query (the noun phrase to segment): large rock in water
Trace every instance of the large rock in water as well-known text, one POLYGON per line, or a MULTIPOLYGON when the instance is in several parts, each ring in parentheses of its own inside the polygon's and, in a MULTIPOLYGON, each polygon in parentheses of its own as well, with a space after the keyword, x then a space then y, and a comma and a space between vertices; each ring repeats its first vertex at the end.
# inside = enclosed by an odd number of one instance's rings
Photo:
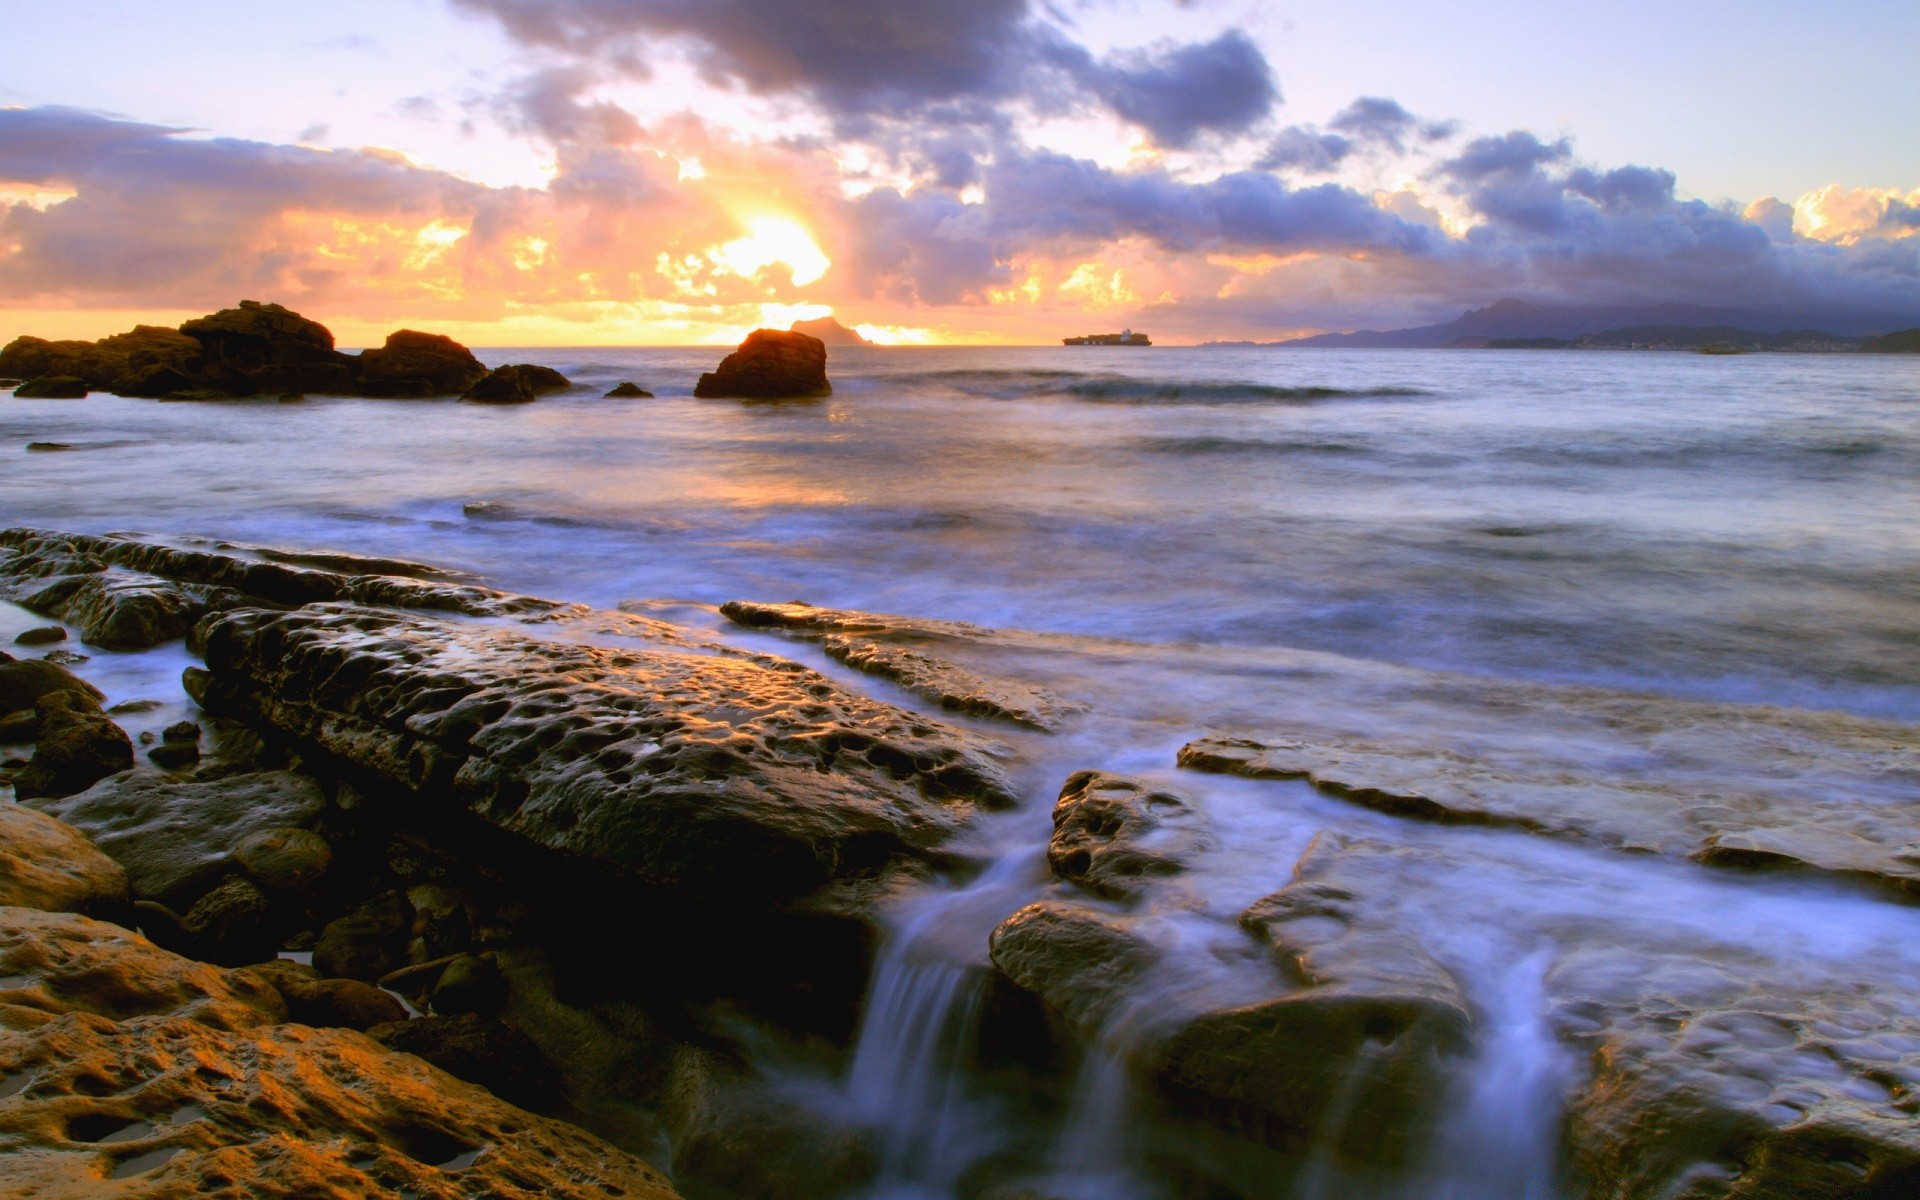
POLYGON ((694 390, 695 397, 766 399, 801 398, 831 395, 832 389, 826 375, 827 348, 820 339, 800 333, 763 329, 752 332, 735 352, 725 357, 714 372, 702 374, 694 390))
POLYGON ((524 403, 533 401, 539 396, 568 389, 572 384, 564 375, 550 368, 531 364, 514 364, 497 368, 465 392, 461 399, 484 403, 524 403))
MULTIPOLYGON (((1471 1045, 1472 1012, 1456 981, 1411 938, 1360 927, 1310 862, 1303 862, 1292 885, 1246 912, 1241 924, 1269 946, 1278 970, 1264 998, 1227 997, 1217 1006, 1205 995, 1142 1005, 1141 996, 1178 995, 1184 967, 1168 958, 1131 914, 1112 914, 1062 896, 1032 904, 1007 919, 991 936, 991 958, 997 969, 1087 1036, 1111 1044, 1175 1106, 1258 1141, 1296 1151, 1313 1144, 1344 1162, 1389 1168, 1412 1165, 1428 1146, 1456 1065, 1471 1045)), ((1070 778, 1058 805, 1049 857, 1059 872, 1102 894, 1138 895, 1182 871, 1209 842, 1183 798, 1146 781, 1100 772, 1081 772, 1070 778)))
POLYGON ((487 370, 466 347, 448 337, 401 329, 388 336, 382 348, 365 350, 358 359, 360 392, 369 397, 398 398, 421 398, 461 394, 487 376, 487 370))
POLYGON ((238 307, 186 322, 179 329, 204 347, 194 385, 226 390, 242 396, 264 392, 308 391, 350 394, 353 390, 352 359, 335 351, 333 334, 325 327, 279 305, 242 300, 238 307))
POLYGON ((689 648, 615 649, 540 638, 515 630, 347 605, 315 605, 299 610, 237 609, 211 616, 199 630, 210 676, 202 698, 207 709, 273 728, 413 796, 467 808, 487 823, 598 875, 672 889, 682 905, 756 909, 801 897, 833 882, 859 886, 897 867, 944 862, 943 844, 982 806, 1010 806, 1014 798, 986 744, 936 722, 854 695, 796 664, 689 648))
POLYGON ((53 1200, 296 1197, 400 1195, 534 1198, 674 1200, 671 1185, 646 1164, 571 1126, 521 1111, 406 1054, 392 1052, 359 1033, 282 1024, 285 1009, 275 989, 250 971, 224 971, 169 954, 124 929, 72 916, 0 907, 0 1090, 0 1177, 8 1194, 53 1200))

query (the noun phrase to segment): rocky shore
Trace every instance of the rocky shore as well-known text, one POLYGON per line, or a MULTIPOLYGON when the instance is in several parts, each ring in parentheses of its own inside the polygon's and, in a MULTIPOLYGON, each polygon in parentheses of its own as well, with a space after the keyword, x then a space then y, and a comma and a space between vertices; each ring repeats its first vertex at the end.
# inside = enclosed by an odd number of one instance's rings
MULTIPOLYGON (((211 542, 0 530, 0 597, 57 622, 0 656, 0 904, 0 1179, 37 1196, 283 1195, 833 1197, 871 1181, 884 1165, 871 1136, 764 1085, 751 1044, 841 1062, 898 896, 982 872, 981 826, 1032 793, 1018 745, 1062 745, 1103 697, 1085 692, 1075 661, 1126 647, 921 619, 742 600, 721 610, 741 632, 794 639, 952 719, 887 702, 786 658, 649 616, 506 593, 425 564, 211 542), (178 696, 106 697, 66 638, 103 651, 137 652, 183 639, 193 655, 178 696)), ((1241 725, 1198 732, 1161 773, 1086 763, 1059 786, 1041 880, 978 950, 991 961, 975 1056, 1026 1095, 1057 1098, 1062 1064, 1094 1049, 1114 1055, 1156 1115, 1209 1152, 1166 1169, 1195 1195, 1284 1195, 1308 1160, 1374 1180, 1421 1172, 1500 1025, 1424 916, 1454 903, 1456 877, 1500 877, 1551 893, 1551 869, 1484 844, 1321 833, 1278 887, 1235 909, 1237 990, 1198 990, 1194 958, 1164 930, 1200 911, 1199 884, 1235 846, 1235 816, 1168 780, 1232 777, 1250 787, 1303 786, 1354 810, 1737 879, 1790 875, 1898 908, 1914 901, 1920 761, 1907 728, 1860 719, 1509 685, 1464 685, 1383 667, 1346 710, 1328 701, 1271 732, 1241 725), (1470 757, 1365 737, 1354 714, 1420 693, 1478 722, 1470 757), (1733 744, 1747 772, 1700 781, 1711 751, 1733 744), (1594 766, 1660 762, 1651 776, 1594 766)), ((1571 915, 1537 981, 1550 1036, 1574 1066, 1552 1086, 1573 1193, 1599 1198, 1890 1197, 1920 1189, 1920 1002, 1895 984, 1778 971, 1682 924, 1655 942, 1623 944, 1571 915)), ((1051 1195, 1002 1162, 960 1183, 979 1200, 1051 1195)), ((1305 655, 1274 669, 1310 691, 1328 666, 1305 655)))

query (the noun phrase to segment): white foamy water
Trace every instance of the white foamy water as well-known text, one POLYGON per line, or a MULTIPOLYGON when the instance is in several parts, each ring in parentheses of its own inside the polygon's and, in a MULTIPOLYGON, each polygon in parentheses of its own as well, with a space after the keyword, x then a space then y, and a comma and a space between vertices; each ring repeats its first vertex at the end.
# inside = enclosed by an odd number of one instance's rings
MULTIPOLYGON (((791 405, 696 401, 688 393, 714 352, 631 350, 488 352, 487 361, 547 361, 592 387, 517 409, 355 399, 175 405, 133 400, 0 401, 0 522, 92 531, 126 529, 402 557, 466 569, 498 587, 607 606, 638 597, 686 602, 661 614, 809 662, 856 688, 919 708, 925 703, 825 660, 811 644, 729 630, 708 607, 730 599, 791 600, 1075 636, 1013 647, 993 660, 1091 706, 1057 737, 1003 730, 1029 803, 975 832, 982 875, 903 897, 843 1074, 777 1082, 872 1136, 880 1169, 870 1197, 949 1197, 988 1164, 1042 1196, 1156 1197, 1169 1187, 1152 1163, 1185 1154, 1247 1196, 1550 1200, 1561 1195, 1560 1099, 1585 1068, 1556 1035, 1543 980, 1577 948, 1597 943, 1714 948, 1807 989, 1849 980, 1920 996, 1920 921, 1913 910, 1837 885, 1740 875, 1508 832, 1430 826, 1365 811, 1294 783, 1254 782, 1175 771, 1177 747, 1215 729, 1257 732, 1312 720, 1377 740, 1558 760, 1620 778, 1785 788, 1885 805, 1920 802, 1920 780, 1801 764, 1794 780, 1730 747, 1723 758, 1653 754, 1539 684, 1579 684, 1670 697, 1920 718, 1920 362, 1867 357, 1040 349, 836 351, 832 399, 791 405), (1222 1167, 1156 1116, 1123 1062, 1127 1045, 1191 1011, 1274 996, 1281 980, 1236 918, 1288 881, 1303 849, 1325 830, 1418 850, 1378 912, 1419 935, 1475 1008, 1476 1046, 1414 1191, 1318 1160, 1222 1167), (1165 955, 1045 1106, 972 1075, 991 929, 1025 902, 1071 891, 1046 878, 1047 813, 1064 777, 1083 767, 1143 773, 1189 797, 1212 840, 1195 864, 1127 913, 1165 955), (658 400, 598 400, 607 384, 630 377, 658 400), (68 443, 70 452, 27 454, 26 441, 68 443)), ((95 657, 85 669, 117 699, 159 698, 153 727, 178 719, 180 649, 95 657)))

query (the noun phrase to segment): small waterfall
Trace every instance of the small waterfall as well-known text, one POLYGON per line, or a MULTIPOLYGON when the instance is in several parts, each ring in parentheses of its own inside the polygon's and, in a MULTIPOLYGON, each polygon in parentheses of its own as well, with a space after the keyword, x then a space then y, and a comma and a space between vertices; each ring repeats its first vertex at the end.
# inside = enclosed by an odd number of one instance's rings
POLYGON ((1152 1195, 1134 1168, 1129 1126, 1133 1105, 1132 1081, 1122 1057, 1110 1047, 1095 1044, 1088 1047, 1078 1073, 1069 1110, 1053 1152, 1051 1167, 1045 1180, 1045 1194, 1065 1200, 1149 1200, 1152 1195))

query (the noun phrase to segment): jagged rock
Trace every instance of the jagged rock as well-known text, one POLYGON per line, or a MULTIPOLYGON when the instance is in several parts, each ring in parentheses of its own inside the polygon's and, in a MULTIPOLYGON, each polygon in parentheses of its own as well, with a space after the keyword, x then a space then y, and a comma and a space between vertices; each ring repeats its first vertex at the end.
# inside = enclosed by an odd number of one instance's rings
POLYGON ((779 629, 819 640, 828 655, 856 669, 892 681, 950 711, 1012 723, 1046 731, 1056 730, 1067 715, 1078 708, 1025 681, 981 674, 928 649, 989 641, 997 634, 967 624, 816 607, 802 603, 773 604, 734 600, 722 605, 721 612, 743 628, 779 629))
POLYGON ((364 396, 389 398, 421 398, 462 393, 488 375, 485 367, 463 346, 450 338, 408 330, 401 330, 389 335, 383 348, 364 350, 359 359, 360 390, 364 396))
POLYGON ((497 1020, 468 1013, 455 1016, 428 1016, 374 1027, 367 1032, 375 1040, 391 1049, 420 1057, 444 1071, 481 1086, 506 1100, 534 1109, 552 1109, 561 1096, 559 1077, 541 1054, 537 1045, 522 1032, 497 1020))
POLYGON ((1123 899, 1138 894, 1142 878, 1181 873, 1192 855, 1207 845, 1206 837, 1190 826, 1191 806, 1180 795, 1133 778, 1096 771, 1080 771, 1066 780, 1053 812, 1054 829, 1047 857, 1056 875, 1109 898, 1123 899))
POLYGON ((30 379, 15 388, 13 394, 17 399, 64 399, 85 398, 89 393, 89 386, 84 379, 72 376, 44 376, 30 379))
MULTIPOLYGON (((1771 710, 1727 710, 1666 701, 1656 719, 1631 710, 1632 699, 1604 702, 1625 710, 1607 732, 1616 739, 1655 719, 1644 757, 1680 757, 1690 737, 1716 737, 1729 747, 1740 741, 1754 762, 1778 762, 1780 767, 1748 785, 1730 777, 1705 785, 1688 776, 1643 778, 1628 772, 1603 772, 1555 757, 1546 739, 1533 738, 1526 755, 1491 752, 1469 755, 1423 746, 1383 745, 1356 738, 1342 740, 1205 738, 1181 748, 1182 767, 1254 778, 1307 780, 1322 791, 1380 811, 1445 823, 1502 826, 1635 852, 1664 854, 1722 867, 1800 869, 1865 880, 1911 898, 1920 898, 1920 808, 1908 803, 1863 803, 1860 794, 1835 794, 1829 781, 1812 791, 1795 788, 1794 776, 1817 758, 1808 752, 1811 730, 1767 728, 1783 716, 1771 710)), ((1828 758, 1858 757, 1861 773, 1885 788, 1902 775, 1920 776, 1920 750, 1905 727, 1825 714, 1828 758)))
POLYGON ((0 1085, 27 1080, 0 1108, 1 1171, 12 1191, 53 1200, 79 1200, 109 1194, 134 1200, 410 1194, 447 1200, 470 1195, 578 1200, 672 1200, 674 1193, 660 1173, 574 1127, 528 1114, 407 1054, 395 1053, 357 1032, 278 1024, 285 1011, 277 991, 250 971, 223 971, 167 953, 125 930, 72 916, 0 908, 0 975, 25 977, 25 984, 1 992, 0 1051, 0 1085))
POLYGON ((653 393, 640 388, 636 383, 625 381, 616 385, 605 394, 603 398, 653 398, 653 393))
POLYGON ((47 626, 24 631, 14 638, 15 645, 34 646, 54 644, 65 641, 67 637, 67 631, 61 626, 47 626))
POLYGON ((36 800, 34 806, 78 829, 127 870, 134 896, 184 910, 220 880, 232 861, 237 848, 258 833, 308 825, 325 809, 325 799, 314 780, 287 772, 262 772, 209 780, 182 780, 154 771, 137 771, 106 778, 85 791, 56 800, 36 800))
POLYGON ((977 806, 1006 806, 1015 799, 986 746, 960 732, 854 695, 793 664, 672 648, 616 649, 534 638, 518 631, 350 606, 312 606, 296 612, 240 609, 210 617, 200 631, 211 676, 203 698, 209 710, 270 727, 413 795, 452 800, 494 826, 602 876, 673 888, 689 903, 752 906, 796 898, 837 880, 871 879, 894 866, 942 861, 941 845, 966 823, 977 806))
POLYGON ((106 915, 125 909, 129 899, 126 870, 93 845, 82 833, 55 819, 23 805, 0 802, 0 906, 106 915))
POLYGON ((43 694, 36 704, 43 724, 30 765, 13 780, 17 800, 66 797, 85 790, 101 779, 133 767, 133 748, 129 737, 101 711, 95 698, 71 690, 43 694))
POLYGON ((529 403, 542 395, 566 390, 572 386, 565 376, 552 369, 532 364, 515 364, 497 368, 469 388, 462 396, 464 400, 488 403, 529 403))
POLYGON ((60 665, 42 660, 29 659, 0 662, 0 714, 8 714, 36 707, 44 697, 56 692, 69 691, 80 693, 98 702, 105 698, 101 692, 60 665))
POLYGON ((827 348, 820 339, 799 333, 762 329, 751 332, 735 352, 725 357, 714 372, 702 374, 694 391, 696 397, 772 399, 827 396, 833 392, 826 375, 827 348))

